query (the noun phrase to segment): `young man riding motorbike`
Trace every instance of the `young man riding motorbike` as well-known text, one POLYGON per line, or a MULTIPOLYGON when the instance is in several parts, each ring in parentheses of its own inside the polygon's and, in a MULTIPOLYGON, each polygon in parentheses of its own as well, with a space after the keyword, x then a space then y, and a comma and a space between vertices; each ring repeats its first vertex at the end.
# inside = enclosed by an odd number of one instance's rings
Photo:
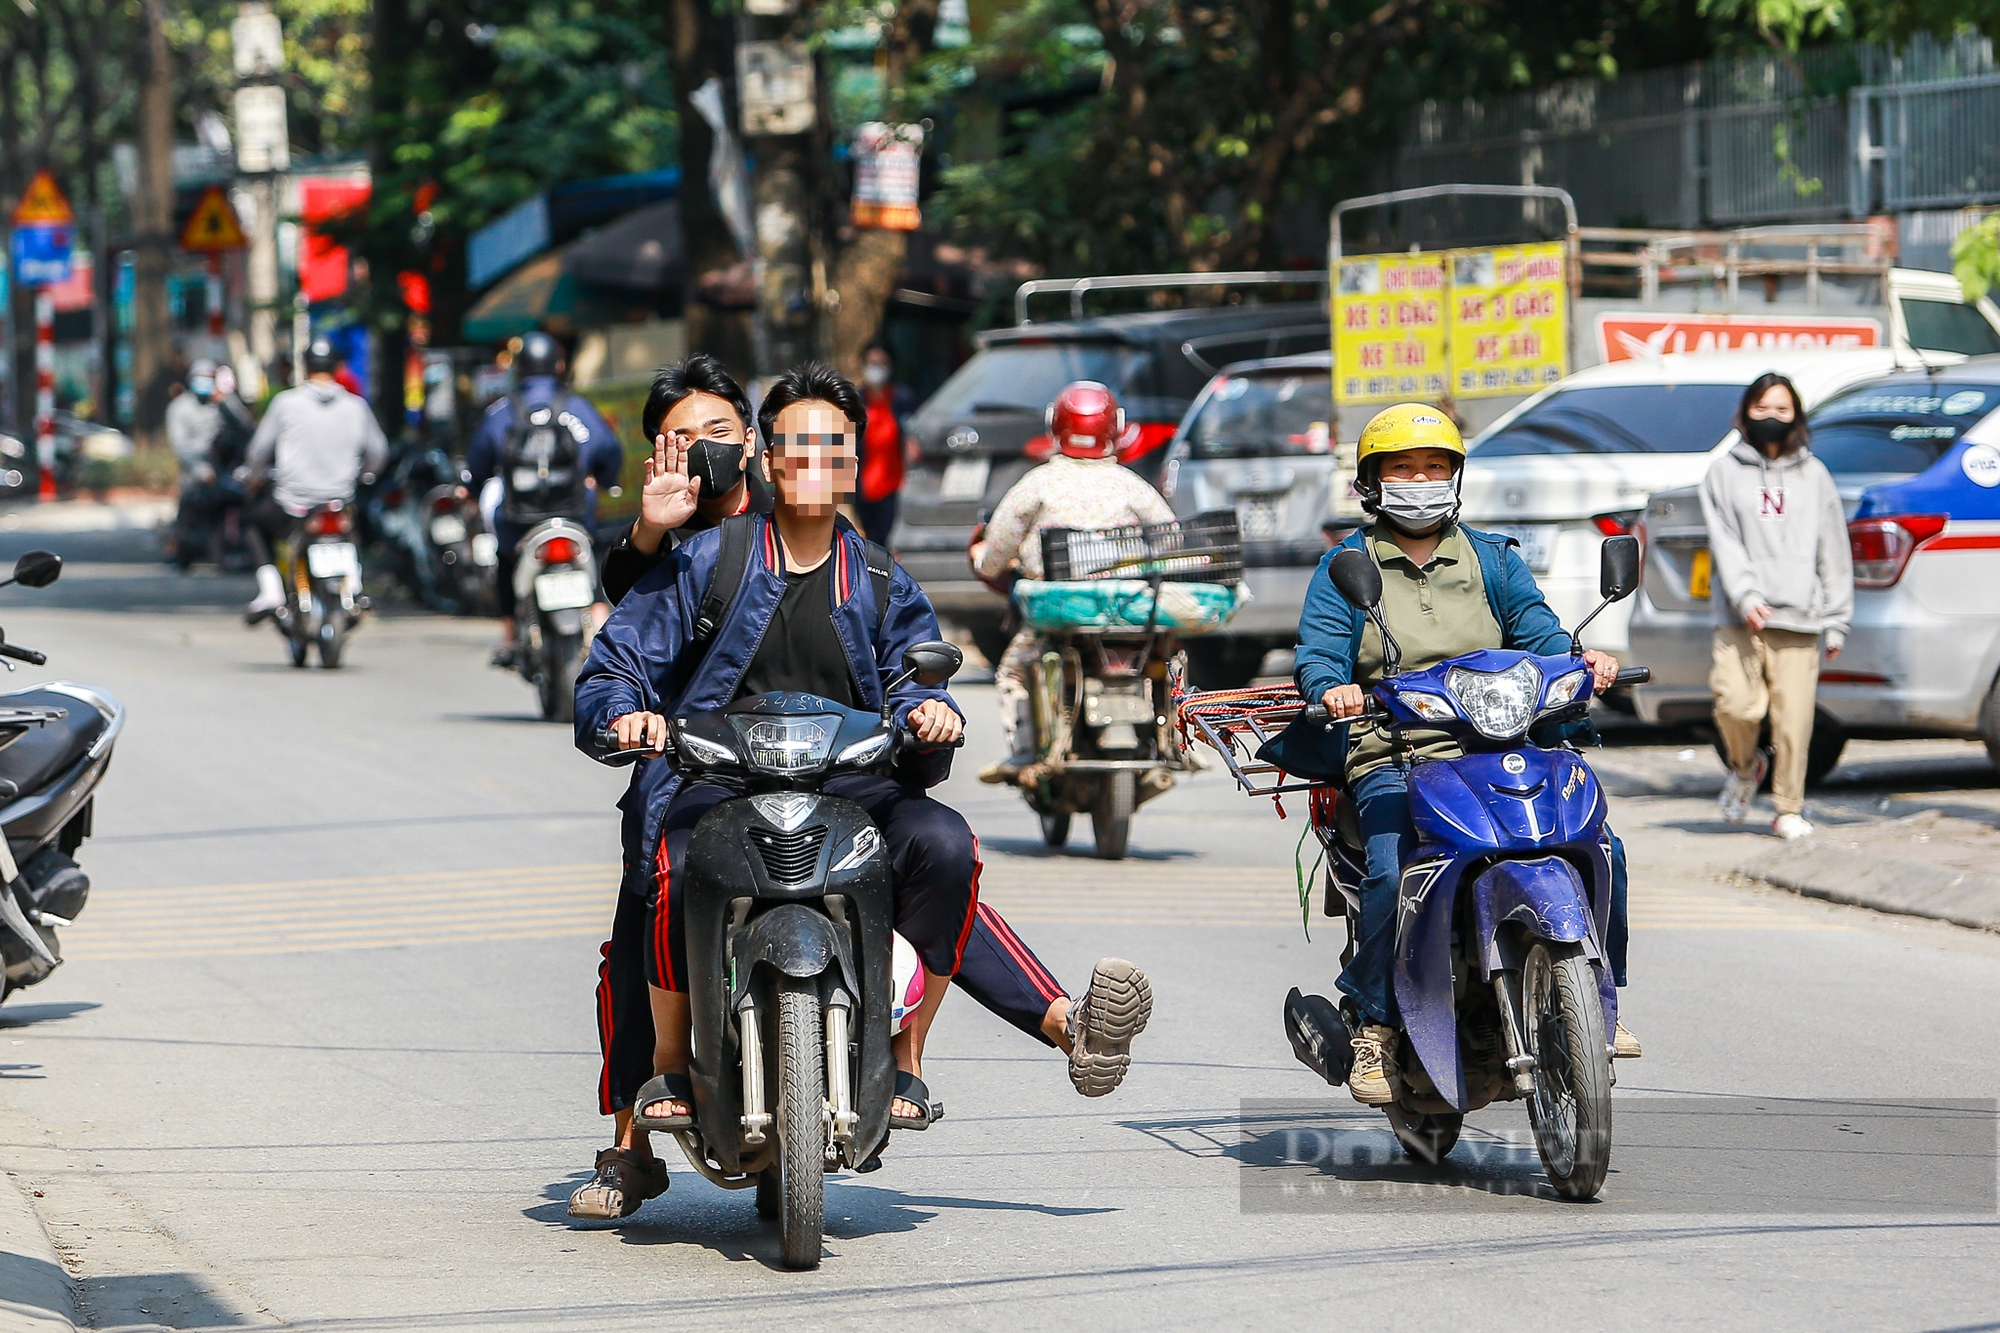
MULTIPOLYGON (((1149 483, 1115 461, 1116 449, 1126 430, 1125 415, 1111 389, 1096 381, 1077 381, 1065 387, 1047 409, 1046 424, 1059 455, 1029 472, 1009 489, 968 554, 977 576, 994 583, 1004 579, 1017 564, 1022 576, 1037 580, 1043 573, 1040 533, 1046 528, 1113 529, 1174 520, 1171 506, 1149 483)), ((1025 626, 1013 636, 994 671, 1008 756, 981 771, 981 781, 999 785, 1013 784, 1034 761, 1034 733, 1027 671, 1043 652, 1042 638, 1025 626)))
MULTIPOLYGON (((1367 551, 1383 571, 1382 611, 1400 646, 1402 670, 1417 671, 1473 650, 1505 648, 1540 653, 1567 652, 1570 642, 1511 540, 1458 524, 1460 474, 1466 453, 1459 431, 1439 410, 1420 404, 1401 404, 1381 411, 1365 427, 1358 441, 1356 489, 1373 520, 1327 554, 1309 587, 1300 624, 1295 675, 1301 698, 1320 701, 1334 721, 1359 717, 1384 672, 1384 646, 1375 625, 1337 591, 1327 573, 1335 550, 1367 551)), ((1400 868, 1418 843, 1407 794, 1411 759, 1456 756, 1457 744, 1445 733, 1404 729, 1400 748, 1388 730, 1317 731, 1314 742, 1331 753, 1291 756, 1291 771, 1343 771, 1359 819, 1367 867, 1353 957, 1336 983, 1360 1014, 1348 1087, 1357 1101, 1377 1106, 1393 1099, 1386 1058, 1399 1022, 1391 979, 1400 868)), ((1608 945, 1616 981, 1624 984, 1624 856, 1614 837, 1614 918, 1608 945)), ((1593 650, 1583 654, 1600 691, 1612 685, 1619 669, 1615 658, 1593 650)), ((1616 1038, 1619 1055, 1637 1056, 1639 1043, 1620 1024, 1616 1038)))
POLYGON ((306 383, 275 396, 251 441, 246 462, 255 493, 243 512, 250 529, 245 536, 257 566, 258 596, 246 607, 246 619, 254 624, 285 604, 285 590, 271 550, 289 535, 292 523, 315 507, 337 501, 351 504, 360 476, 381 470, 387 458, 387 442, 366 401, 348 392, 335 380, 341 361, 329 339, 316 338, 305 352, 306 383))
MULTIPOLYGON (((537 331, 526 334, 513 362, 517 389, 491 405, 467 449, 468 490, 477 497, 490 479, 498 477, 503 488, 494 535, 497 541, 496 596, 502 638, 492 657, 494 666, 514 666, 517 599, 514 583, 519 541, 534 524, 551 517, 571 518, 589 528, 599 493, 616 483, 623 468, 623 449, 614 432, 587 400, 567 390, 561 379, 567 366, 559 343, 549 334, 537 331), (578 483, 561 495, 529 498, 518 491, 508 463, 509 442, 543 409, 553 412, 555 429, 568 437, 578 483)), ((591 609, 600 620, 608 609, 601 602, 591 609)))
MULTIPOLYGON (((687 1063, 684 996, 655 988, 651 1015, 642 982, 650 951, 655 980, 686 974, 671 950, 663 961, 648 919, 663 876, 659 859, 633 855, 632 846, 645 847, 647 803, 643 793, 660 780, 665 761, 645 761, 625 801, 628 877, 600 971, 598 1004, 605 1063, 600 1085, 601 1109, 617 1118, 617 1145, 599 1154, 595 1176, 572 1196, 570 1212, 579 1217, 622 1218, 665 1188, 665 1169, 651 1154, 646 1128, 633 1122, 634 1097, 646 1096, 639 1108, 652 1121, 685 1114, 690 1107, 664 1085, 641 1094, 638 1085, 653 1068, 680 1075, 687 1063), (654 1050, 655 1016, 661 1008, 679 1010, 677 1025, 654 1050)), ((656 441, 638 523, 605 564, 606 593, 621 603, 633 584, 679 546, 699 559, 690 539, 732 513, 758 507, 740 477, 721 464, 752 456, 741 390, 713 359, 698 355, 660 372, 644 412, 644 426, 656 441)), ((961 947, 960 976, 975 999, 1014 1025, 1069 1054, 1072 1080, 1086 1096, 1112 1091, 1129 1065, 1130 1032, 1117 1031, 1105 1011, 1130 1011, 1132 996, 1149 1009, 1151 994, 1142 972, 1119 959, 1101 960, 1082 999, 1074 1003, 992 908, 980 904, 961 947)), ((781 603, 782 632, 835 646, 781 603)), ((832 395, 844 381, 808 373, 784 392, 801 392, 800 384, 832 395)), ((672 866, 693 818, 669 829, 663 864, 672 866)), ((963 823, 934 802, 923 803, 950 817, 938 826, 948 842, 963 823)), ((907 580, 897 569, 890 610, 898 613, 907 580)), ((766 431, 784 414, 767 404, 766 431)), ((843 621, 837 609, 831 627, 839 638, 843 621)), ((827 592, 803 593, 811 607, 827 592)), ((861 676, 837 662, 835 675, 861 676)), ((678 920, 669 886, 668 920, 678 920)), ((663 574, 646 582, 647 590, 669 580, 663 574)), ((795 403, 788 408, 794 418, 807 409, 795 403)), ((808 667, 795 656, 789 671, 808 667)), ((686 807, 698 815, 706 800, 686 807)), ((823 679, 820 694, 837 685, 823 679)), ((835 554, 848 562, 845 544, 835 554)))

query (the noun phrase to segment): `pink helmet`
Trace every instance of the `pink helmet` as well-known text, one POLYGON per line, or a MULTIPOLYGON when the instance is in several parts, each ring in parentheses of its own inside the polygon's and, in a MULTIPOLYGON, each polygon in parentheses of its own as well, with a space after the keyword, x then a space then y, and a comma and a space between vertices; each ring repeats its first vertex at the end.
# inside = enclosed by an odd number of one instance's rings
POLYGON ((1078 458, 1105 458, 1113 456, 1125 432, 1125 414, 1111 390, 1104 384, 1093 381, 1076 381, 1065 387, 1047 409, 1045 420, 1049 435, 1063 454, 1078 458))

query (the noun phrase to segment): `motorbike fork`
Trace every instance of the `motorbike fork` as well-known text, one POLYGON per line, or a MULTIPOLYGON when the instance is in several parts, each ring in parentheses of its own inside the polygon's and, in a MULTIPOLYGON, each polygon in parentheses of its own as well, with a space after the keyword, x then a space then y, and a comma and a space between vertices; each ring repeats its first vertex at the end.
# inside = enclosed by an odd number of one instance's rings
POLYGON ((743 1112, 741 1119, 744 1145, 761 1146, 766 1140, 766 1131, 774 1119, 767 1108, 760 1020, 754 1000, 747 996, 738 1012, 743 1074, 743 1112))
POLYGON ((1526 1035, 1520 1028, 1521 998, 1519 992, 1521 981, 1519 972, 1509 969, 1503 969, 1495 973, 1493 984, 1500 1012, 1502 1038, 1507 1055, 1506 1066, 1512 1076, 1516 1091, 1524 1098, 1533 1095, 1533 1074, 1539 1064, 1535 1056, 1526 1053, 1526 1035))
POLYGON ((828 1151, 829 1158, 837 1161, 838 1145, 851 1141, 858 1124, 858 1116, 852 1105, 849 1051, 850 1003, 843 991, 835 995, 826 1009, 825 1042, 831 1133, 828 1151))

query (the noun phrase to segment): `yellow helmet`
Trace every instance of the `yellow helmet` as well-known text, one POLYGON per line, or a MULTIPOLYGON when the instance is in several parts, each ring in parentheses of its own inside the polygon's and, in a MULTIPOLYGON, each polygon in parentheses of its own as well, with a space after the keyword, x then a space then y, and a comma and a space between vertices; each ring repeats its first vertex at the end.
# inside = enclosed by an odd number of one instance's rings
POLYGON ((1389 406, 1371 418, 1360 434, 1357 447, 1357 467, 1365 473, 1367 460, 1402 451, 1427 448, 1444 450, 1464 459, 1466 450, 1459 430, 1442 410, 1419 402, 1389 406))

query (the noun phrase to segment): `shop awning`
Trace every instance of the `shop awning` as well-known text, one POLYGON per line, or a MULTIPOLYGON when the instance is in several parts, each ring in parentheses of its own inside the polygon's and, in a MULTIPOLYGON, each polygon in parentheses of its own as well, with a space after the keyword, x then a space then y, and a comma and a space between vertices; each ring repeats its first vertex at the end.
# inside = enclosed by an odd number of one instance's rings
POLYGON ((499 342, 544 326, 552 317, 568 315, 577 304, 576 281, 563 272, 564 250, 548 251, 527 262, 499 282, 471 308, 461 324, 465 339, 476 342, 499 342))
POLYGON ((563 272, 580 282, 627 291, 662 293, 680 288, 684 281, 684 249, 678 202, 668 201, 637 209, 574 242, 564 253, 563 272))

